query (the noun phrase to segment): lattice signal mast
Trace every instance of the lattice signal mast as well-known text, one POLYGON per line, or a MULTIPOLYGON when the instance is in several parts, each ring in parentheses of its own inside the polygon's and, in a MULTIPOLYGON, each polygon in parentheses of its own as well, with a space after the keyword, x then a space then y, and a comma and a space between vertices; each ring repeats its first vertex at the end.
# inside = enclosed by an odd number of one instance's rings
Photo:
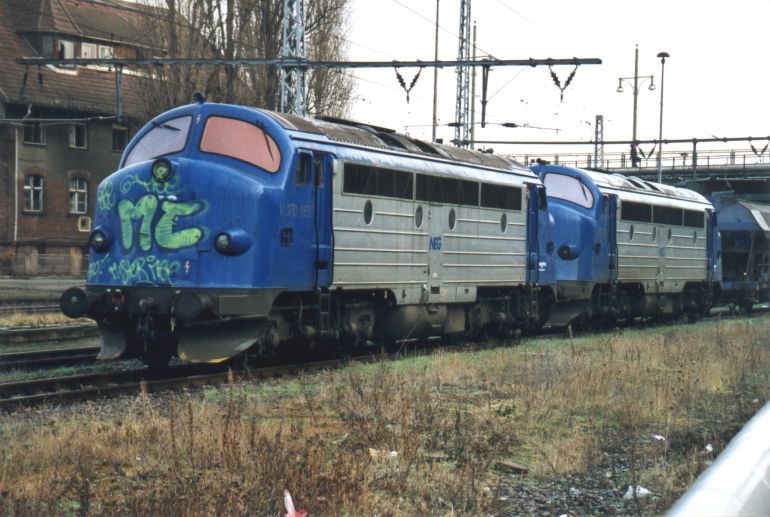
MULTIPOLYGON (((456 70, 457 77, 456 100, 455 134, 453 142, 457 147, 467 147, 469 143, 470 83, 470 66, 458 66, 456 70)), ((460 16, 459 39, 458 61, 469 61, 471 56, 471 0, 461 0, 460 16)))
MULTIPOLYGON (((304 0, 284 0, 282 27, 282 58, 306 61, 305 46, 304 15, 304 0)), ((306 81, 306 67, 299 65, 283 66, 280 73, 280 101, 279 108, 281 112, 303 116, 307 114, 306 97, 307 86, 306 81)))

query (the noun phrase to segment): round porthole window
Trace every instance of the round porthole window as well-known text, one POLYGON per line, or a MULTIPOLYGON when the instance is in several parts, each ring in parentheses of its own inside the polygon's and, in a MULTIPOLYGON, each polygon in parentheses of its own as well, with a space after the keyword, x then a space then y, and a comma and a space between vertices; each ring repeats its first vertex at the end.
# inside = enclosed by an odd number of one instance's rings
POLYGON ((455 210, 452 208, 449 213, 449 226, 450 230, 454 230, 456 225, 456 217, 455 210))
POLYGON ((507 228, 507 218, 506 214, 502 214, 501 218, 500 223, 501 232, 504 234, 507 228))
POLYGON ((632 240, 633 240, 634 236, 634 226, 632 225, 630 225, 629 232, 629 239, 632 240))
POLYGON ((415 212, 414 221, 415 219, 415 224, 417 228, 421 228, 423 220, 423 210, 422 206, 418 206, 415 212))
POLYGON ((367 200, 365 204, 363 213, 364 217, 365 224, 369 225, 372 221, 373 217, 373 207, 371 201, 367 200))

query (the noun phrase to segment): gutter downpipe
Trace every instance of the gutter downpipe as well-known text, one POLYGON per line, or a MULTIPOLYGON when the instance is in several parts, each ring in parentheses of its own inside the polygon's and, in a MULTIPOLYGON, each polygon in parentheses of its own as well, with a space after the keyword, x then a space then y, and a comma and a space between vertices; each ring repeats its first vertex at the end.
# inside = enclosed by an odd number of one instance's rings
POLYGON ((770 515, 770 425, 770 402, 768 402, 729 443, 713 464, 700 475, 692 486, 674 505, 667 513, 667 517, 714 516, 747 516, 770 515))
POLYGON ((19 192, 18 188, 19 172, 19 134, 20 130, 17 126, 14 130, 15 138, 15 169, 14 192, 14 212, 13 235, 13 241, 15 245, 18 240, 18 224, 19 192))

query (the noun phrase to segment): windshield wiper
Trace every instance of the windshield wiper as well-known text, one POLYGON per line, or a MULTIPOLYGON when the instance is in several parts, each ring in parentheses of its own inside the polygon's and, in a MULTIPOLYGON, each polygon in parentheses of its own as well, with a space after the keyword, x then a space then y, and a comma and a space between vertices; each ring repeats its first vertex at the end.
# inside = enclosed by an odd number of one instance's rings
POLYGON ((180 131, 180 128, 171 125, 166 123, 158 122, 151 120, 152 125, 157 128, 158 127, 160 127, 176 131, 180 131))

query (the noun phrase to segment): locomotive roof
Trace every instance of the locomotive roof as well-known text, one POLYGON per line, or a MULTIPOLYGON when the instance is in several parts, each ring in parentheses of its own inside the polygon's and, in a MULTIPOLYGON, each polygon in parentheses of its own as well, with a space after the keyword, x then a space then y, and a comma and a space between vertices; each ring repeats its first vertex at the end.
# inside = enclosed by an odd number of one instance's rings
POLYGON ((707 203, 706 198, 692 190, 680 188, 660 183, 652 182, 636 177, 629 177, 618 173, 609 174, 584 170, 580 170, 584 175, 589 177, 597 186, 640 193, 665 196, 683 200, 689 200, 707 203))
POLYGON ((369 147, 416 154, 510 171, 520 172, 527 169, 521 164, 512 159, 492 154, 415 139, 390 129, 334 118, 319 118, 313 119, 264 110, 264 112, 286 129, 324 136, 333 141, 369 147))

